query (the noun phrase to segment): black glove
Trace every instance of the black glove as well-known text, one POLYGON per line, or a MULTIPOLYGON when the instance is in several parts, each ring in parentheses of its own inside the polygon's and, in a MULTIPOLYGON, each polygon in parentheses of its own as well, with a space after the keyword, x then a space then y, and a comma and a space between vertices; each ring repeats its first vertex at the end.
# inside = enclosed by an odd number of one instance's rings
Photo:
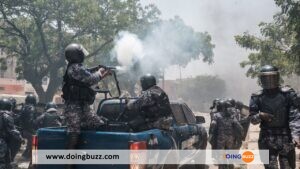
POLYGON ((260 111, 259 116, 262 120, 267 122, 271 122, 274 116, 273 115, 268 113, 261 112, 260 111))

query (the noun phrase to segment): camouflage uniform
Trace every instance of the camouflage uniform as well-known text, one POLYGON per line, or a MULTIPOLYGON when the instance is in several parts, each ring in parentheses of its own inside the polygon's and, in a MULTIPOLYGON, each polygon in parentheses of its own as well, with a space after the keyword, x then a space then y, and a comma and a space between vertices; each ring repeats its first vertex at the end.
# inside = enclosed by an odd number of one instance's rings
POLYGON ((11 153, 15 153, 10 150, 10 143, 21 143, 22 138, 19 132, 15 127, 13 119, 9 114, 11 114, 7 111, 1 111, 0 114, 0 169, 6 169, 11 168, 10 163, 11 162, 12 162, 14 154, 11 153))
POLYGON ((235 147, 235 140, 243 135, 243 129, 239 122, 237 120, 234 115, 227 116, 222 112, 217 112, 213 117, 212 121, 210 125, 209 134, 211 135, 215 135, 214 137, 216 142, 215 143, 215 149, 234 149, 235 147))
MULTIPOLYGON (((87 69, 83 67, 82 63, 72 63, 74 64, 69 64, 64 77, 63 97, 65 101, 65 107, 64 112, 65 120, 67 127, 67 131, 71 138, 69 139, 74 140, 78 139, 80 132, 81 128, 96 129, 104 125, 103 119, 95 114, 90 108, 90 104, 92 104, 94 100, 95 94, 90 87, 96 84, 101 80, 101 76, 98 72, 92 73, 87 69)), ((74 149, 74 145, 70 147, 74 149)))
POLYGON ((267 168, 278 168, 278 164, 277 157, 279 157, 280 168, 295 168, 295 149, 291 139, 297 140, 300 136, 300 114, 298 109, 297 96, 293 89, 286 87, 284 88, 280 88, 269 90, 264 90, 258 93, 252 94, 250 102, 250 113, 251 123, 256 124, 260 124, 261 129, 259 139, 258 141, 259 149, 265 149, 269 150, 269 164, 264 166, 267 168), (273 118, 269 121, 263 120, 259 113, 259 112, 263 112, 269 114, 271 114, 273 118))
POLYGON ((155 85, 146 90, 142 92, 141 96, 135 101, 131 103, 127 104, 129 109, 139 113, 139 117, 136 119, 140 118, 140 122, 135 124, 137 130, 142 130, 156 128, 164 129, 168 129, 170 126, 170 117, 172 113, 171 110, 170 103, 167 94, 159 87, 155 85))
POLYGON ((36 109, 34 105, 30 104, 25 104, 22 108, 21 113, 20 111, 19 121, 21 129, 21 133, 23 137, 24 138, 28 141, 27 142, 26 148, 22 155, 25 158, 29 158, 31 157, 32 143, 32 135, 35 134, 35 127, 34 123, 36 116, 36 109))
MULTIPOLYGON (((235 117, 235 116, 231 110, 233 110, 229 108, 226 110, 222 110, 225 112, 218 112, 214 114, 212 121, 210 125, 209 133, 210 135, 210 142, 212 145, 213 149, 219 149, 217 150, 228 149, 235 149, 236 147, 236 140, 243 135, 243 128, 235 117)), ((219 165, 219 169, 223 169, 227 168, 232 169, 235 167, 232 165, 219 165)))
POLYGON ((57 111, 57 109, 53 108, 48 109, 45 113, 44 113, 37 118, 36 123, 38 124, 36 124, 38 128, 49 127, 57 127, 61 126, 62 120, 57 111))

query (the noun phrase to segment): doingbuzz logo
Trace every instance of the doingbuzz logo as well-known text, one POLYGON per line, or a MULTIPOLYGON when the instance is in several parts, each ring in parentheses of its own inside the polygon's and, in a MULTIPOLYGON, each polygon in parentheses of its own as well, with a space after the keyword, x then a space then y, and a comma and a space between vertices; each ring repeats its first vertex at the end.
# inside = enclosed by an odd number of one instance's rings
POLYGON ((232 160, 236 159, 241 160, 246 163, 249 163, 253 161, 254 159, 254 154, 250 151, 246 151, 241 154, 225 154, 224 157, 226 159, 232 159, 232 160))
POLYGON ((245 151, 242 155, 242 159, 245 163, 249 163, 253 161, 254 160, 254 156, 253 152, 249 151, 245 151))

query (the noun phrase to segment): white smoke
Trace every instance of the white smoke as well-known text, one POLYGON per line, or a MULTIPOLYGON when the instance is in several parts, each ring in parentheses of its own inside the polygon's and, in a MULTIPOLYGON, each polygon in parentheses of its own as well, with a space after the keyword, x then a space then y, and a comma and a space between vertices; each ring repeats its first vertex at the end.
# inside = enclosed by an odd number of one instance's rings
POLYGON ((126 69, 134 65, 137 61, 141 60, 144 56, 143 50, 143 46, 141 40, 134 34, 127 32, 121 32, 118 37, 116 41, 114 49, 115 55, 114 55, 117 59, 119 64, 124 68, 122 69, 126 69))
POLYGON ((205 45, 206 42, 202 41, 200 37, 195 37, 195 34, 192 28, 181 26, 185 24, 178 17, 176 22, 179 22, 179 26, 176 27, 173 20, 166 21, 156 25, 151 28, 142 39, 139 39, 137 35, 129 32, 121 32, 115 42, 115 46, 113 52, 114 56, 117 60, 120 65, 129 68, 136 65, 137 62, 142 73, 152 73, 158 75, 160 75, 156 73, 163 73, 170 65, 179 64, 184 65, 188 63, 192 59, 198 59, 203 57, 196 54, 201 52, 200 45, 205 45), (198 49, 193 48, 190 44, 198 44, 198 49))

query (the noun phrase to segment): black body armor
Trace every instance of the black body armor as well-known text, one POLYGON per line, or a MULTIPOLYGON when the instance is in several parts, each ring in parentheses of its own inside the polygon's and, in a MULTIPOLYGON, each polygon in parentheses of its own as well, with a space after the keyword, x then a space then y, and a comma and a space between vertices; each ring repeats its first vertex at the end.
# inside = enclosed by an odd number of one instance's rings
POLYGON ((66 102, 75 102, 84 104, 85 103, 89 104, 93 104, 94 100, 95 100, 96 92, 92 89, 91 89, 89 85, 73 78, 69 76, 68 77, 67 71, 69 67, 68 65, 68 67, 63 78, 63 86, 62 90, 63 94, 62 97, 65 101, 66 102))

